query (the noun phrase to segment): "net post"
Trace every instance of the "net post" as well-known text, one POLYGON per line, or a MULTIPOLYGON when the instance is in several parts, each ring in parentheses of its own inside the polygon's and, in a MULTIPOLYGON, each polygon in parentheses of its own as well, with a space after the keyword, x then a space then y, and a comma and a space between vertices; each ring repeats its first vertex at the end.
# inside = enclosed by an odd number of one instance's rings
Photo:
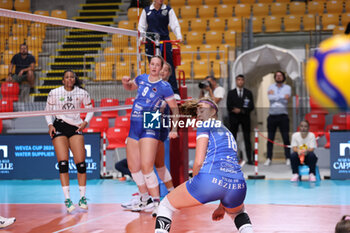
POLYGON ((258 135, 258 128, 255 128, 254 131, 255 131, 255 135, 254 150, 254 155, 255 165, 254 163, 255 169, 255 174, 253 175, 248 175, 248 179, 265 179, 265 175, 259 175, 258 172, 258 138, 259 140, 258 135))
MULTIPOLYGON (((170 139, 170 170, 174 186, 175 187, 188 180, 188 130, 185 126, 184 128, 178 128, 178 137, 174 139, 170 139)), ((180 118, 180 120, 185 120, 182 118, 180 118)))

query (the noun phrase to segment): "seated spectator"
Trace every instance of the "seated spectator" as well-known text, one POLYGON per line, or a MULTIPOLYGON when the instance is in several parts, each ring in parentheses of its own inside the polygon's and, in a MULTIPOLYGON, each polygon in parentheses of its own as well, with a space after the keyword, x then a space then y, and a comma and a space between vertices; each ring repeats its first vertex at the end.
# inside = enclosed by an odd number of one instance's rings
POLYGON ((311 132, 309 132, 309 122, 305 120, 300 122, 299 129, 300 132, 295 132, 292 136, 292 140, 291 145, 293 153, 291 155, 291 166, 293 175, 291 181, 299 181, 298 167, 303 164, 308 165, 310 169, 309 181, 313 182, 316 181, 315 173, 317 158, 313 150, 316 148, 316 140, 315 135, 311 132))
POLYGON ((335 228, 335 233, 349 233, 350 231, 350 216, 348 215, 344 215, 342 218, 337 224, 335 228))
POLYGON ((21 83, 24 81, 28 81, 28 82, 30 86, 30 93, 34 93, 35 76, 34 75, 35 61, 35 57, 28 53, 28 46, 25 44, 21 44, 20 47, 20 53, 15 54, 12 59, 9 68, 9 72, 8 76, 7 81, 21 83), (13 66, 16 66, 15 70, 15 74, 12 73, 13 66))

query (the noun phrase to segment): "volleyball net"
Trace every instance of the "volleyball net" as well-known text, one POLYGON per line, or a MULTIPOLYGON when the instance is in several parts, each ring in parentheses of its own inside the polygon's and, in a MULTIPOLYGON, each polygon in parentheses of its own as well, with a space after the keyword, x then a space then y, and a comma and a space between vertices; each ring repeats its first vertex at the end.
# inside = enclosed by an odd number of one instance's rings
MULTIPOLYGON (((102 107, 102 103, 108 99, 115 105, 122 105, 127 98, 135 96, 134 92, 125 91, 120 81, 124 75, 133 77, 142 72, 147 72, 145 56, 138 50, 138 35, 136 31, 107 26, 108 22, 102 19, 98 22, 90 23, 27 13, 23 12, 0 9, 0 47, 1 61, 0 65, 1 101, 0 114, 14 112, 28 112, 28 114, 39 115, 31 111, 42 111, 37 113, 45 115, 44 111, 48 94, 53 89, 61 86, 64 70, 72 70, 77 74, 83 86, 89 93, 95 105, 102 107), (35 80, 34 90, 29 88, 29 81, 21 84, 5 82, 10 73, 18 73, 14 65, 10 71, 12 58, 19 52, 21 44, 27 44, 28 52, 35 57, 35 66, 34 70, 35 80)), ((7 116, 20 117, 20 115, 12 113, 7 116)), ((105 111, 97 108, 93 111, 105 111)), ((21 115, 28 116, 26 113, 21 115)))

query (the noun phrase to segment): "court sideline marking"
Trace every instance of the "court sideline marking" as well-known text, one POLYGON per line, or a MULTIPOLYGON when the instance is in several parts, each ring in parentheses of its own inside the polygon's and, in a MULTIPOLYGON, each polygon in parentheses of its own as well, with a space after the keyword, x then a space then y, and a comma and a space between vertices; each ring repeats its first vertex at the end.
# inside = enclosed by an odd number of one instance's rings
POLYGON ((104 218, 108 216, 113 215, 117 213, 120 213, 120 209, 119 211, 116 211, 102 216, 95 218, 89 220, 84 222, 73 225, 74 226, 67 227, 63 229, 53 232, 53 233, 57 233, 65 231, 79 226, 92 222, 96 221, 102 218, 104 218))

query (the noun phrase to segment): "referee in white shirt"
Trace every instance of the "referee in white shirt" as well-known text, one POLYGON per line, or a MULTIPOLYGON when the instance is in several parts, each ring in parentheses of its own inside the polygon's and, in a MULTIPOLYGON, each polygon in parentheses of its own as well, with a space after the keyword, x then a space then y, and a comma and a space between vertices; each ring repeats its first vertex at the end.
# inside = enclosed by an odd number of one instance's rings
MULTIPOLYGON (((274 73, 274 78, 276 83, 271 85, 268 89, 268 98, 270 102, 269 115, 267 119, 268 137, 272 142, 275 138, 275 134, 278 127, 281 133, 284 145, 290 145, 289 132, 289 120, 287 107, 289 98, 291 97, 291 87, 284 83, 286 79, 284 72, 278 71, 274 73)), ((271 163, 273 152, 273 143, 269 141, 267 143, 267 159, 264 165, 270 165, 271 163)), ((290 148, 286 147, 283 149, 285 150, 286 164, 290 166, 290 148)))
MULTIPOLYGON (((164 0, 156 0, 149 6, 144 8, 141 14, 139 21, 138 29, 141 33, 141 36, 148 32, 147 37, 151 37, 154 41, 154 33, 158 33, 160 37, 160 41, 170 40, 168 26, 169 26, 174 33, 177 39, 182 43, 181 29, 178 20, 174 11, 172 8, 164 4, 163 5, 164 0)), ((175 73, 175 68, 173 64, 172 47, 170 43, 166 43, 166 61, 171 65, 172 69, 172 74, 169 78, 169 83, 170 83, 175 94, 179 94, 175 73)), ((151 58, 154 54, 154 45, 151 41, 147 39, 146 48, 146 54, 151 58)), ((162 48, 162 53, 162 57, 164 53, 162 48)))

